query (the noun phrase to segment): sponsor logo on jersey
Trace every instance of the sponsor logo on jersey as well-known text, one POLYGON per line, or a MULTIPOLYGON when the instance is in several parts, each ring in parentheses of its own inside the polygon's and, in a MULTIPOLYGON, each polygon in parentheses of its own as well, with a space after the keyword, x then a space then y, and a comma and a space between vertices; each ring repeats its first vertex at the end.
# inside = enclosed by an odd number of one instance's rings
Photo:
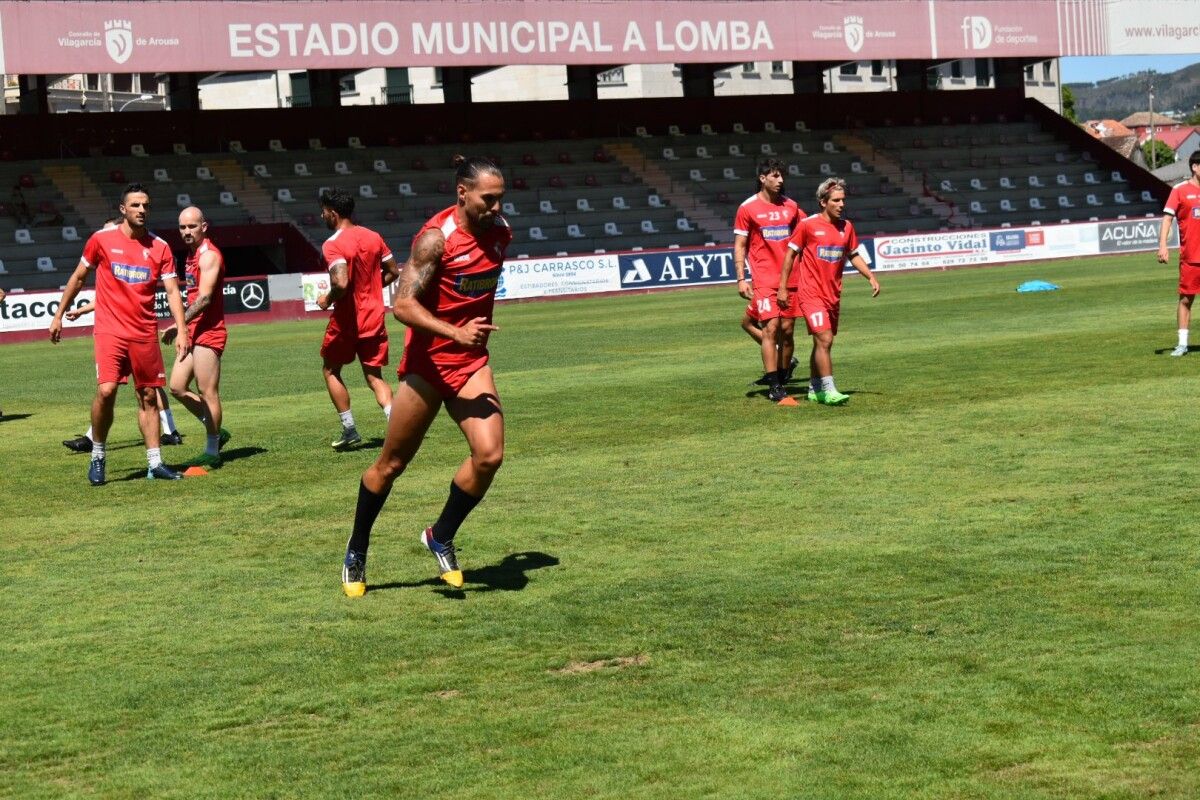
POLYGON ((119 280, 128 284, 141 284, 150 281, 150 271, 149 267, 137 265, 129 265, 117 262, 112 262, 111 267, 113 276, 119 280))
POLYGON ((486 272, 461 275, 456 277, 454 287, 457 293, 471 297, 477 297, 495 291, 499 283, 501 269, 497 269, 486 272))
POLYGON ((788 225, 772 225, 761 227, 761 232, 764 239, 770 241, 781 241, 790 238, 791 232, 788 225))
POLYGON ((833 262, 842 262, 844 255, 844 247, 840 246, 826 245, 817 247, 817 257, 822 260, 833 262))
POLYGON ((451 263, 459 263, 469 261, 471 257, 470 253, 465 253, 458 256, 453 259, 451 263))

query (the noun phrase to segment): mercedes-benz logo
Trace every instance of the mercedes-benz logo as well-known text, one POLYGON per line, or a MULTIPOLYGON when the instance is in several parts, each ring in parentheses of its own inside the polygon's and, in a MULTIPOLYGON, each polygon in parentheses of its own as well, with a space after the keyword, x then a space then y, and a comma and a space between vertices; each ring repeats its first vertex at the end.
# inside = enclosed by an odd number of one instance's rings
POLYGON ((261 286, 259 283, 248 283, 240 290, 240 299, 243 307, 249 310, 257 309, 262 306, 265 299, 265 295, 261 286))

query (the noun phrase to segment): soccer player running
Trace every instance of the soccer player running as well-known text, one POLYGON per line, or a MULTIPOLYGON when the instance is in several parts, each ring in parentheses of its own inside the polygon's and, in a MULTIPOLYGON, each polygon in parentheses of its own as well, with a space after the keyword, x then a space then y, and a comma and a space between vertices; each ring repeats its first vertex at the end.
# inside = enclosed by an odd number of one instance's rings
POLYGON ((366 381, 385 415, 391 417, 392 389, 382 375, 382 367, 388 364, 388 343, 382 289, 398 278, 399 269, 390 250, 378 233, 352 221, 355 204, 353 197, 343 189, 334 188, 320 195, 321 217, 333 234, 324 243, 322 250, 330 274, 330 291, 317 297, 317 305, 324 310, 333 307, 320 352, 323 359, 323 371, 328 392, 342 423, 342 434, 330 444, 336 450, 344 450, 361 441, 351 410, 351 397, 341 375, 342 367, 358 358, 366 381))
POLYGON ((399 277, 393 307, 394 316, 408 327, 387 436, 378 459, 362 475, 354 521, 341 575, 345 594, 357 598, 366 592, 366 561, 371 529, 394 483, 415 456, 428 429, 443 404, 465 437, 471 452, 455 474, 441 516, 420 534, 421 543, 434 554, 442 580, 456 589, 464 584, 453 541, 461 524, 486 493, 502 461, 504 445, 503 415, 486 348, 489 334, 498 328, 491 323, 496 291, 512 230, 499 212, 506 185, 498 167, 487 158, 456 159, 456 204, 434 215, 416 235, 410 257, 399 277))
POLYGON ((743 320, 743 328, 760 343, 764 372, 761 382, 769 386, 768 398, 777 403, 787 397, 785 386, 794 347, 795 311, 789 308, 780 308, 775 298, 780 286, 781 267, 789 238, 802 212, 794 201, 784 196, 784 165, 777 159, 764 159, 757 167, 758 191, 739 206, 734 223, 734 259, 738 293, 751 304, 743 320), (761 325, 761 337, 757 337, 745 325, 752 309, 761 325), (745 273, 749 261, 753 282, 747 282, 745 273))
POLYGON ((92 408, 93 450, 87 478, 94 487, 105 484, 106 438, 112 423, 118 380, 131 372, 134 378, 139 404, 139 425, 147 448, 148 478, 177 480, 183 477, 161 462, 157 389, 166 384, 162 355, 158 344, 155 296, 158 280, 163 283, 172 317, 181 332, 175 343, 177 353, 181 358, 191 346, 184 327, 183 304, 176 278, 174 258, 167 243, 146 229, 151 199, 141 184, 131 183, 123 190, 118 211, 124 220, 116 228, 95 232, 87 241, 79 264, 69 279, 49 328, 51 342, 60 342, 64 314, 85 283, 89 270, 96 270, 96 318, 94 344, 97 373, 97 389, 92 408))
MULTIPOLYGON (((184 209, 179 216, 178 225, 181 238, 188 250, 185 266, 188 304, 184 319, 192 349, 178 357, 171 370, 170 387, 172 395, 205 425, 207 435, 205 452, 193 460, 191 464, 211 467, 221 467, 220 449, 229 438, 229 433, 222 428, 223 414, 219 393, 221 358, 227 343, 227 330, 224 317, 223 298, 225 267, 222 254, 208 237, 208 223, 200 209, 193 206, 184 209), (194 376, 199 392, 192 392, 189 387, 194 376)), ((172 326, 163 331, 162 341, 168 345, 177 337, 178 329, 172 326)))
POLYGON ((878 296, 880 287, 862 255, 854 227, 844 216, 846 185, 840 178, 828 178, 818 186, 817 198, 821 211, 800 221, 787 245, 788 251, 783 261, 781 281, 777 296, 781 308, 793 304, 804 317, 813 341, 810 363, 810 385, 808 400, 827 405, 844 405, 850 397, 837 391, 833 378, 831 351, 838 327, 843 270, 846 260, 871 283, 872 297, 878 296), (800 256, 800 287, 796 298, 789 297, 788 283, 798 252, 800 256))
POLYGON ((1200 291, 1200 151, 1194 151, 1187 160, 1192 177, 1174 186, 1166 203, 1160 231, 1157 259, 1161 263, 1168 263, 1169 256, 1167 244, 1172 220, 1178 221, 1180 246, 1179 281, 1179 300, 1177 309, 1178 343, 1170 355, 1175 357, 1186 356, 1189 351, 1189 334, 1191 309, 1195 295, 1200 291))

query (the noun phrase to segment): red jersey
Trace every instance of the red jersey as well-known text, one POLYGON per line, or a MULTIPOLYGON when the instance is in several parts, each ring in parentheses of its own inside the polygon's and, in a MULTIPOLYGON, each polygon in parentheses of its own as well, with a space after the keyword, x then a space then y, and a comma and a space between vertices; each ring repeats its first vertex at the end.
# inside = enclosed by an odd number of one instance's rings
MULTIPOLYGON (((421 228, 414 240, 429 230, 440 229, 445 238, 444 250, 432 285, 418 299, 437 319, 460 327, 474 318, 485 317, 490 324, 506 249, 513 239, 512 229, 504 218, 497 215, 493 226, 479 239, 457 223, 456 206, 452 206, 435 215, 421 228)), ((486 348, 468 349, 451 340, 411 328, 406 333, 405 350, 418 349, 427 353, 435 363, 444 364, 465 363, 487 354, 486 348)))
POLYGON ((378 233, 366 227, 355 225, 337 230, 324 243, 322 250, 329 269, 340 263, 347 264, 349 282, 345 293, 335 303, 327 330, 332 336, 343 335, 355 338, 370 338, 386 335, 385 315, 382 292, 382 261, 392 258, 392 253, 378 233))
POLYGON ((1174 185, 1164 208, 1164 213, 1175 217, 1178 223, 1180 244, 1180 262, 1192 266, 1200 266, 1200 187, 1190 180, 1174 185))
MULTIPOLYGON (((756 288, 777 290, 788 239, 804 213, 792 199, 781 196, 777 204, 762 200, 757 193, 741 203, 737 212, 734 224, 734 234, 748 237, 747 261, 750 267, 752 280, 756 288)), ((791 289, 798 287, 799 274, 793 274, 789 280, 791 289)))
POLYGON ((95 316, 94 333, 109 335, 129 341, 157 341, 157 318, 155 312, 155 295, 159 279, 176 279, 175 259, 165 241, 148 231, 131 240, 118 225, 93 233, 85 244, 81 261, 96 271, 95 316))
POLYGON ((833 305, 839 303, 842 287, 842 275, 845 263, 858 247, 859 243, 852 224, 844 219, 832 224, 823 215, 815 214, 801 220, 787 246, 798 254, 793 264, 793 270, 797 270, 797 261, 801 279, 799 292, 802 299, 809 298, 833 305))
POLYGON ((201 273, 199 263, 201 255, 211 252, 216 254, 219 263, 217 280, 211 302, 200 315, 192 320, 188 326, 189 337, 194 341, 199 333, 212 330, 222 330, 226 328, 223 305, 223 292, 225 272, 223 257, 218 248, 206 238, 201 245, 188 255, 185 264, 187 287, 187 301, 189 305, 195 303, 199 295, 201 273))

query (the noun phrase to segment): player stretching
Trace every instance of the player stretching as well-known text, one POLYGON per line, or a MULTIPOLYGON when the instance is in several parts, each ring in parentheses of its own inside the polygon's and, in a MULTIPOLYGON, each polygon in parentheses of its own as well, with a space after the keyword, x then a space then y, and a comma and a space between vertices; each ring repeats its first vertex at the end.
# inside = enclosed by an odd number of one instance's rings
POLYGON ((778 302, 782 308, 792 302, 804 317, 813 339, 813 347, 810 359, 810 385, 808 400, 827 405, 844 405, 850 398, 836 389, 832 373, 831 350, 838 326, 843 269, 846 260, 871 283, 872 297, 879 295, 880 287, 862 255, 853 225, 843 218, 846 188, 844 180, 829 177, 818 186, 817 198, 821 211, 802 220, 791 237, 783 264, 781 285, 778 291, 778 302), (787 284, 797 253, 801 253, 800 286, 797 298, 789 298, 787 284))
POLYGON ((506 250, 513 237, 509 225, 498 213, 506 185, 498 166, 485 158, 456 160, 457 203, 433 216, 419 231, 397 285, 393 309, 395 317, 408 326, 404 355, 398 370, 399 380, 385 442, 378 458, 362 475, 353 527, 342 571, 343 591, 353 598, 366 592, 366 560, 371 529, 395 481, 415 456, 429 427, 443 404, 466 438, 471 452, 452 479, 447 501, 438 519, 421 533, 420 540, 435 556, 442 580, 456 589, 464 584, 453 542, 456 531, 487 491, 502 461, 504 445, 503 415, 486 348, 489 333, 497 329, 491 322, 495 296, 506 250))
POLYGON ((1189 349, 1190 312, 1195 295, 1200 291, 1200 151, 1194 151, 1187 160, 1192 177, 1173 186, 1164 209, 1164 216, 1161 224, 1157 257, 1160 263, 1167 263, 1169 257, 1167 245, 1172 219, 1177 220, 1179 228, 1180 251, 1179 278, 1179 299, 1177 311, 1178 333, 1178 343, 1171 356, 1187 356, 1189 349))
MULTIPOLYGON (((178 479, 183 476, 165 466, 161 461, 157 389, 165 384, 163 361, 157 338, 157 320, 154 309, 156 283, 161 279, 166 291, 169 307, 177 326, 183 329, 183 305, 176 279, 174 257, 165 242, 145 229, 151 204, 147 193, 139 183, 129 184, 122 193, 119 211, 124 220, 118 228, 94 232, 85 245, 81 261, 66 286, 49 329, 51 342, 60 342, 63 316, 84 284, 89 270, 96 269, 96 316, 94 343, 97 372, 97 389, 92 408, 92 426, 95 436, 88 478, 94 487, 105 483, 105 442, 112 423, 118 380, 131 371, 134 377, 139 401, 139 425, 147 448, 148 478, 178 479)), ((176 341, 176 352, 181 358, 190 347, 186 331, 182 331, 176 341)))
POLYGON ((324 244, 322 250, 330 275, 330 291, 317 297, 317 305, 324 310, 334 306, 320 351, 327 390, 341 419, 342 434, 330 444, 338 451, 362 441, 351 411, 350 394, 341 376, 341 368, 358 357, 366 381, 387 417, 391 412, 392 391, 387 381, 382 378, 382 367, 388 364, 388 338, 381 290, 397 278, 399 271, 391 252, 377 232, 351 222, 356 202, 346 190, 335 188, 323 193, 320 198, 322 220, 333 233, 324 244))
POLYGON ((768 398, 777 403, 788 396, 784 387, 791 370, 786 366, 791 360, 794 349, 795 312, 789 308, 781 309, 776 302, 776 294, 780 286, 780 271, 788 240, 797 221, 803 214, 794 201, 783 196, 783 163, 775 159, 766 159, 759 164, 757 172, 758 192, 743 202, 737 212, 734 225, 734 260, 739 294, 751 302, 743 321, 743 329, 760 342, 764 373, 760 382, 769 386, 768 398), (745 326, 752 309, 761 325, 761 337, 756 336, 745 326), (745 274, 747 259, 750 265, 753 283, 746 282, 745 274))
MULTIPOLYGON (((223 415, 219 394, 221 358, 227 343, 227 332, 223 311, 224 263, 222 254, 208 237, 208 222, 198 207, 187 207, 180 213, 178 223, 180 235, 188 250, 185 266, 188 297, 188 305, 184 320, 192 346, 191 350, 177 359, 171 370, 170 385, 172 395, 206 426, 207 437, 205 452, 190 463, 212 467, 221 466, 220 449, 230 436, 221 426, 223 415), (193 392, 188 388, 194 375, 199 393, 193 392)), ((169 345, 175 338, 179 329, 172 326, 163 331, 162 341, 169 345)))

